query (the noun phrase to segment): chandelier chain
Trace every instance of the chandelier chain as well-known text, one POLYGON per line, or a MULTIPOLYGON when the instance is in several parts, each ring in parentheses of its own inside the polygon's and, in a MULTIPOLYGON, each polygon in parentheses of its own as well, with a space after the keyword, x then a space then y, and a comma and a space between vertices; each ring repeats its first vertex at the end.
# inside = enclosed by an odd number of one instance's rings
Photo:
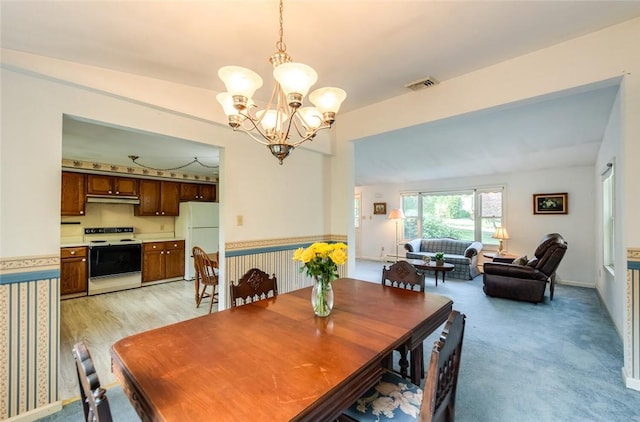
POLYGON ((284 31, 283 30, 283 0, 280 0, 279 5, 279 39, 277 43, 276 44, 278 51, 282 51, 282 52, 286 51, 286 45, 283 40, 284 31))

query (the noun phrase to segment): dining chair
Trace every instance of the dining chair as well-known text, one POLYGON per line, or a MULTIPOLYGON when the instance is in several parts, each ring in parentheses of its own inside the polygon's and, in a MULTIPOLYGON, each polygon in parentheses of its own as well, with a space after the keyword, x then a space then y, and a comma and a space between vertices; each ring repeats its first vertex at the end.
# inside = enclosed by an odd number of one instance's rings
POLYGON ((210 297, 210 302, 209 313, 211 313, 213 304, 218 302, 218 265, 217 261, 214 262, 202 248, 196 246, 192 248, 192 254, 194 258, 195 273, 195 277, 202 287, 201 293, 198 296, 196 305, 198 309, 202 300, 206 297, 210 297), (207 287, 211 286, 211 293, 207 293, 207 287))
POLYGON ((260 269, 253 268, 248 271, 239 279, 237 283, 230 282, 231 306, 234 307, 264 299, 271 297, 278 296, 277 279, 274 273, 271 277, 260 269))
POLYGON ((382 284, 397 287, 405 288, 411 290, 415 290, 416 288, 421 292, 425 292, 425 276, 424 272, 418 271, 413 265, 406 261, 402 260, 396 262, 389 267, 383 266, 382 273, 382 284))
MULTIPOLYGON (((385 286, 388 286, 423 292, 425 291, 425 273, 416 269, 413 265, 406 261, 402 260, 396 262, 389 267, 383 266, 381 283, 385 286)), ((416 365, 415 360, 419 358, 420 378, 411 376, 415 380, 424 377, 424 363, 423 348, 420 344, 414 351, 409 351, 405 345, 395 350, 400 353, 400 371, 402 376, 407 376, 407 368, 408 364, 407 355, 410 354, 412 372, 416 365)))
POLYGON ((363 395, 340 416, 339 421, 354 421, 363 422, 384 420, 415 421, 425 422, 440 421, 453 422, 455 417, 455 402, 466 316, 454 310, 450 314, 438 341, 435 342, 431 355, 424 390, 393 372, 389 371, 384 372, 380 381, 363 395))
POLYGON ((86 422, 112 422, 112 417, 111 412, 105 389, 101 387, 89 350, 84 342, 79 342, 74 345, 72 350, 76 366, 80 393, 86 422))

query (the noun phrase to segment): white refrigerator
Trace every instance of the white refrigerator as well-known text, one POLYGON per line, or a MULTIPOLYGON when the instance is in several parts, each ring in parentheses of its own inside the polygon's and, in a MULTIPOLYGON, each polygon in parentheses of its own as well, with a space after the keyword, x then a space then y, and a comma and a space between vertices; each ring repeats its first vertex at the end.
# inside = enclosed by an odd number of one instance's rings
POLYGON ((198 246, 208 253, 215 253, 219 248, 219 204, 210 202, 182 202, 180 206, 179 216, 175 219, 175 233, 176 237, 185 239, 185 280, 193 280, 195 271, 192 254, 192 247, 198 246))

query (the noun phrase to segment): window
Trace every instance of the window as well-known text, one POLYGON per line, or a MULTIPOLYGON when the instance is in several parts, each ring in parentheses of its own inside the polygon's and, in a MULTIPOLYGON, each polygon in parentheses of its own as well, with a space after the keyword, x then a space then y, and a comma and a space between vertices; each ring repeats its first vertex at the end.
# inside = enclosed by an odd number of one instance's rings
POLYGON ((491 237, 498 226, 502 225, 503 219, 503 187, 475 189, 461 191, 408 193, 401 195, 403 211, 405 215, 404 228, 404 239, 448 237, 463 240, 481 240, 484 245, 498 245, 498 240, 491 237))
POLYGON ((602 184, 603 200, 603 265, 612 269, 614 268, 615 256, 615 197, 614 168, 612 163, 609 163, 607 169, 603 174, 602 184))

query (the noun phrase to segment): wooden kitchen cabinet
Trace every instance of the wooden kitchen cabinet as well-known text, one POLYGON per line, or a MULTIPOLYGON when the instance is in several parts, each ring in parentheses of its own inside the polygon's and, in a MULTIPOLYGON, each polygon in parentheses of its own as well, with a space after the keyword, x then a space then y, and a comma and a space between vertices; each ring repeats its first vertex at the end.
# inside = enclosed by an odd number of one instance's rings
POLYGON ((61 195, 61 216, 85 216, 86 177, 85 174, 80 173, 68 172, 62 172, 61 195))
POLYGON ((149 242, 143 244, 142 283, 149 282, 180 277, 184 276, 185 241, 167 241, 165 242, 149 242))
POLYGON ((139 194, 140 204, 134 206, 134 214, 137 216, 179 216, 179 195, 180 183, 176 182, 152 180, 141 179, 139 182, 139 194))
POLYGON ((165 278, 169 278, 184 277, 185 265, 185 241, 171 241, 169 242, 165 242, 166 259, 165 266, 165 278))
POLYGON ((182 182, 184 183, 180 183, 180 201, 191 201, 214 202, 216 201, 216 185, 212 184, 208 184, 186 183, 182 182))
POLYGON ((133 196, 138 197, 138 179, 104 175, 95 175, 91 174, 87 176, 87 194, 94 195, 133 196))
POLYGON ((87 258, 87 247, 67 247, 61 248, 60 255, 60 296, 73 294, 75 295, 87 293, 87 277, 88 273, 87 258))

